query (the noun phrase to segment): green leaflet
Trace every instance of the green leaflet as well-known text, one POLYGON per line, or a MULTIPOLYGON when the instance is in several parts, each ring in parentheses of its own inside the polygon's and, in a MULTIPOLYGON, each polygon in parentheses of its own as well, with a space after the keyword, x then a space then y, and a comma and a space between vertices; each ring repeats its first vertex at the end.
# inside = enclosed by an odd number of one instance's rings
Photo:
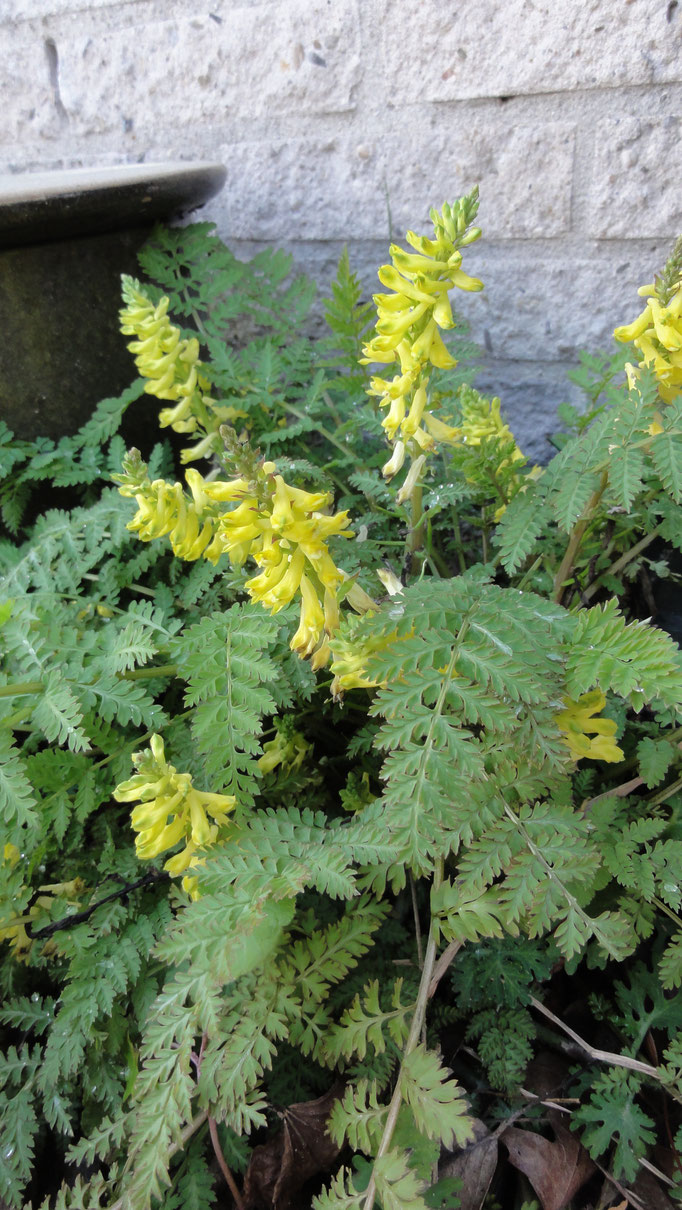
POLYGON ((456 1081, 448 1078, 450 1074, 440 1063, 438 1057, 420 1044, 404 1060, 401 1070, 401 1094, 412 1111, 418 1129, 429 1137, 440 1140, 446 1148, 463 1147, 474 1138, 473 1125, 462 1090, 456 1081))
POLYGON ((255 791, 255 781, 259 774, 257 759, 260 753, 261 720, 264 714, 275 713, 275 703, 268 684, 276 678, 276 669, 267 652, 277 634, 277 623, 254 605, 234 605, 228 611, 213 614, 186 630, 182 637, 174 641, 171 649, 182 677, 187 681, 185 704, 196 707, 192 722, 194 739, 203 761, 206 776, 212 788, 236 795, 240 805, 251 805, 255 791))
POLYGON ((643 622, 627 622, 621 614, 616 601, 612 600, 606 604, 581 611, 578 616, 567 663, 567 682, 569 694, 576 697, 596 684, 604 691, 610 689, 624 697, 638 710, 644 702, 657 702, 679 709, 682 704, 682 668, 678 647, 667 634, 643 622))
POLYGON ((635 1074, 617 1069, 602 1074, 594 1083, 590 1102, 580 1107, 574 1114, 574 1124, 583 1126, 582 1139, 590 1154, 598 1158, 615 1146, 611 1158, 614 1175, 634 1181, 638 1168, 637 1158, 644 1155, 647 1145, 655 1141, 652 1120, 635 1099, 639 1091, 639 1080, 635 1074))

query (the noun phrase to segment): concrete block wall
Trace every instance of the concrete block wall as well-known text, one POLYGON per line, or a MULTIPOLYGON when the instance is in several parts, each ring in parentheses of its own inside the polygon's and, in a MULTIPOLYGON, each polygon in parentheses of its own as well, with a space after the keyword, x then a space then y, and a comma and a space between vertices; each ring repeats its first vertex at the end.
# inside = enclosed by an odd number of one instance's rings
POLYGON ((215 219, 221 236, 242 256, 269 242, 289 248, 299 264, 326 289, 345 241, 370 293, 390 239, 400 239, 406 227, 428 230, 428 208, 480 184, 483 240, 469 249, 464 266, 487 283, 484 294, 457 299, 485 353, 484 386, 501 394, 507 413, 529 453, 540 457, 558 403, 575 392, 565 377, 580 348, 605 347, 615 325, 637 314, 636 286, 650 279, 682 226, 682 4, 677 0, 3 0, 0 172, 194 157, 221 160, 228 166, 227 187, 199 216, 215 219))

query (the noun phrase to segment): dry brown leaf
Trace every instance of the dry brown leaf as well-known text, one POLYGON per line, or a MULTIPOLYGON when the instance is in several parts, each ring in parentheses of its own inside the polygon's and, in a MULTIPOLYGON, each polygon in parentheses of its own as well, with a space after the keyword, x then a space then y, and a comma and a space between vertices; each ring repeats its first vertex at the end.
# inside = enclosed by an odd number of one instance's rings
POLYGON ((473 1124, 475 1141, 466 1147, 449 1153, 439 1166, 439 1178, 457 1177, 462 1183, 462 1188, 457 1192, 460 1200, 460 1210, 481 1210, 497 1165, 498 1153, 498 1140, 488 1130, 482 1121, 475 1118, 473 1124))
POLYGON ((333 1105, 343 1093, 343 1084, 339 1083, 317 1100, 291 1105, 282 1112, 283 1129, 266 1143, 254 1148, 245 1177, 243 1198, 245 1210, 296 1210, 300 1203, 300 1192, 304 1185, 315 1176, 329 1173, 341 1151, 326 1132, 326 1124, 333 1105))
POLYGON ((508 1150, 510 1163, 527 1176, 541 1201, 543 1210, 564 1210, 573 1196, 591 1176, 595 1168, 587 1153, 575 1136, 565 1128, 556 1114, 551 1124, 557 1140, 553 1142, 538 1134, 515 1127, 509 1127, 502 1133, 501 1138, 508 1150))
MULTIPOLYGON (((656 1177, 644 1168, 640 1168, 632 1187, 633 1192, 648 1210, 674 1210, 675 1205, 656 1177)), ((655 1153, 658 1162, 662 1149, 657 1149, 655 1153)))

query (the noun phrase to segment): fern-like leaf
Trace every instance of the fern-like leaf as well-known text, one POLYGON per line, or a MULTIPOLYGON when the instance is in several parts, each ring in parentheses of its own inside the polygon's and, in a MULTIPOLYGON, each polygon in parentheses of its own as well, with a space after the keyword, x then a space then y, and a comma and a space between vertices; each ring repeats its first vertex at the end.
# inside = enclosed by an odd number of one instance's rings
POLYGON ((277 679, 277 670, 268 653, 277 635, 279 624, 254 605, 234 605, 223 614, 214 613, 188 629, 172 646, 181 676, 188 682, 185 698, 187 705, 196 707, 192 727, 198 750, 204 759, 205 773, 212 787, 236 795, 241 805, 252 805, 255 789, 255 782, 260 773, 257 765, 262 716, 275 713, 275 702, 268 686, 277 679))
POLYGON ((652 440, 650 448, 651 460, 665 489, 676 503, 682 502, 682 437, 668 433, 661 433, 652 440))
POLYGON ((473 1125, 462 1090, 455 1080, 449 1078, 450 1072, 442 1067, 437 1056, 420 1044, 404 1060, 401 1068, 400 1083, 402 1096, 412 1111, 417 1128, 429 1138, 440 1140, 446 1148, 452 1148, 453 1144, 461 1148, 474 1139, 473 1125))
POLYGON ((604 605, 581 611, 578 618, 567 663, 567 688, 572 697, 576 697, 597 684, 604 691, 610 689, 629 700, 638 710, 644 702, 659 702, 677 708, 682 707, 682 666, 677 646, 667 634, 644 622, 636 621, 627 623, 620 613, 616 601, 612 600, 604 605))

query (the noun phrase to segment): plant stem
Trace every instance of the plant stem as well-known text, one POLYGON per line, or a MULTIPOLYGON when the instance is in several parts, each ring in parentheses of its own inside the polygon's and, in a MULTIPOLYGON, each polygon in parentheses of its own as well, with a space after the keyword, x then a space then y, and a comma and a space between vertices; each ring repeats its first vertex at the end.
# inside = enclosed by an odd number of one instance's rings
POLYGON ((241 1195, 223 1155, 219 1140, 216 1121, 213 1117, 209 1116, 208 1120, 209 1132, 215 1156, 222 1173, 232 1195, 235 1204, 236 1210, 244 1210, 244 1204, 241 1195))
POLYGON ((656 896, 652 896, 652 902, 677 925, 678 928, 682 929, 682 919, 662 900, 656 896))
POLYGON ((542 562, 544 555, 539 555, 528 570, 524 574, 521 580, 516 587, 519 591, 522 591, 530 580, 535 572, 542 562))
POLYGON ((413 916, 414 920, 417 955, 419 967, 423 969, 423 950, 421 930, 416 892, 416 886, 413 874, 410 870, 409 878, 413 916))
MULTIPOLYGON (((396 1125, 402 1101, 402 1065, 418 1044, 424 1023, 429 996, 429 990, 435 967, 437 944, 437 928, 436 917, 432 915, 422 970, 422 974, 409 1034, 403 1053, 401 1067, 389 1107, 383 1135, 375 1158, 380 1159, 389 1150, 396 1125)), ((363 1210, 373 1210, 376 1193, 376 1184, 372 1173, 363 1205, 363 1210)), ((434 870, 433 889, 437 890, 442 883, 444 864, 443 859, 439 859, 434 870)))
POLYGON ((434 967, 433 974, 427 995, 432 998, 436 991, 439 983, 452 963, 457 954, 464 944, 461 940, 450 942, 439 958, 434 967))
POLYGON ((488 527, 485 510, 484 508, 481 509, 482 527, 481 533, 482 545, 482 561, 484 565, 488 562, 488 527))
POLYGON ((568 580, 573 567, 574 561, 587 528, 592 518, 593 513, 599 502, 606 488, 608 481, 607 471, 603 470, 599 486, 595 489, 586 506, 581 517, 572 529, 567 548, 555 578, 553 595, 552 599, 555 603, 560 604, 568 580))
POLYGON ((649 808, 655 807, 665 802, 671 795, 679 790, 682 786, 682 777, 680 777, 663 790, 659 792, 654 796, 646 800, 649 808))
POLYGON ((661 529, 659 525, 611 564, 605 571, 601 573, 593 583, 586 588, 582 594, 583 601, 588 601, 594 596, 601 586, 601 582, 606 575, 616 575, 633 559, 638 555, 658 537, 661 529))
POLYGON ((152 679, 158 677, 174 676, 178 671, 178 666, 175 662, 162 665, 152 666, 129 670, 122 674, 123 679, 131 680, 146 679, 152 679))
POLYGON ((0 687, 0 698, 36 694, 42 692, 44 687, 42 681, 28 681, 26 682, 9 684, 0 687))
MULTIPOLYGON (((120 674, 120 678, 128 680, 153 679, 157 677, 172 676, 178 672, 178 665, 173 663, 128 670, 120 674)), ((38 694, 44 692, 44 683, 40 681, 29 681, 25 682, 15 682, 0 687, 0 698, 38 694)))
POLYGON ((411 499, 411 523, 406 542, 406 551, 411 557, 411 570, 413 575, 419 574, 421 567, 418 552, 424 545, 423 518, 423 490, 420 483, 414 487, 411 499))
POLYGON ((593 1047, 583 1039, 535 998, 531 996, 530 1001, 533 1008, 550 1020, 571 1038, 592 1059, 628 1069, 650 1077, 660 1082, 660 1078, 656 1067, 633 1058, 593 1047))

